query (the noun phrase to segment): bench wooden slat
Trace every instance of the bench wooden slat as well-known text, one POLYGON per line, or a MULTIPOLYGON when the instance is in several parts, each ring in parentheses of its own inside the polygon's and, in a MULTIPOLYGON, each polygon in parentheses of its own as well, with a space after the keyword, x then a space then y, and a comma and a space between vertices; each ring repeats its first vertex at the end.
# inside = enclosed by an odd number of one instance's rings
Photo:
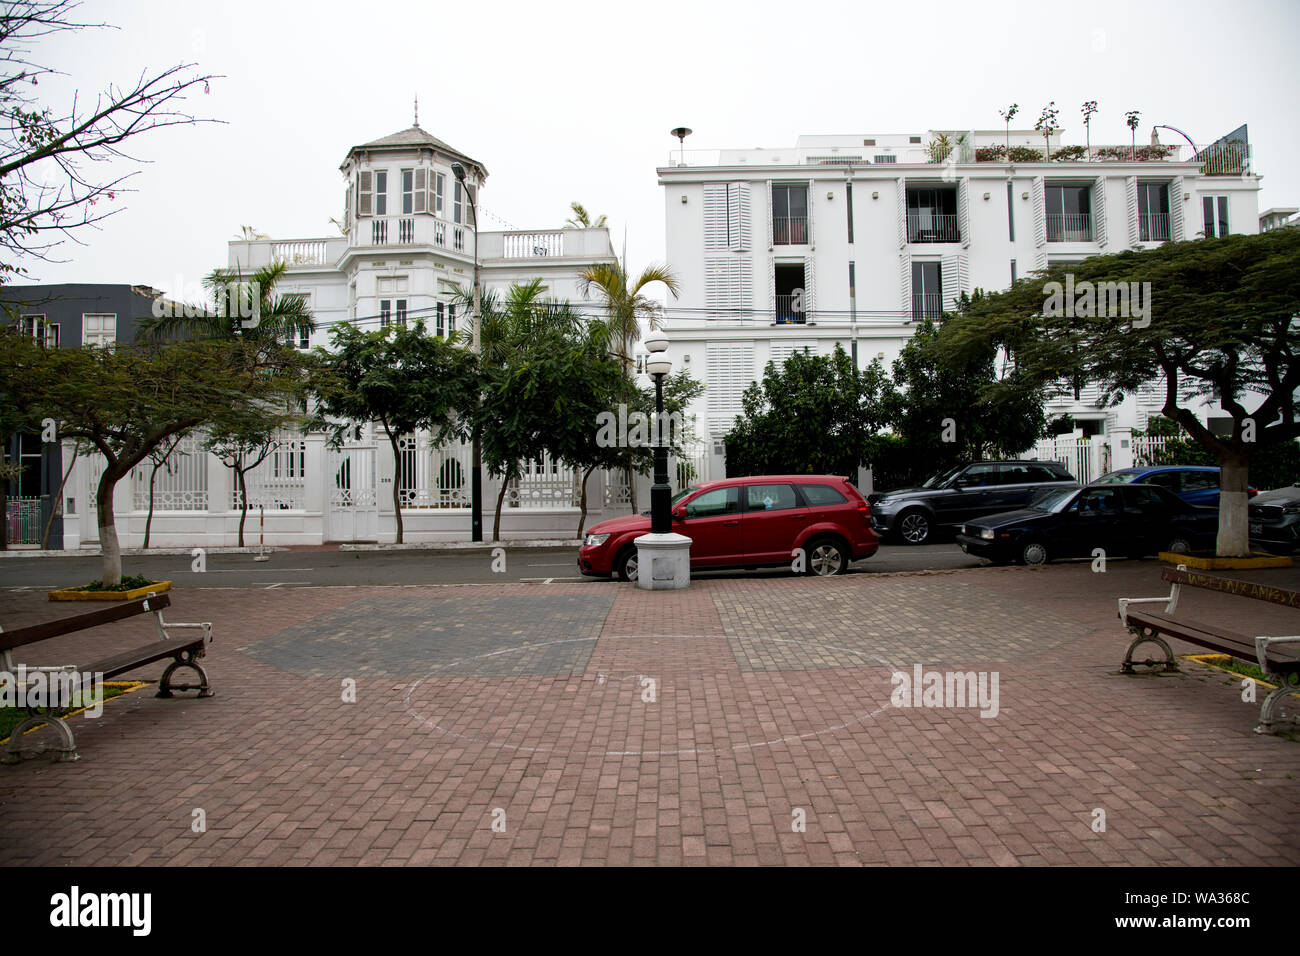
MULTIPOLYGON (((1156 612, 1142 611, 1130 611, 1127 616, 1128 623, 1146 627, 1164 635, 1186 641, 1219 653, 1225 653, 1251 663, 1257 663, 1258 659, 1253 638, 1226 629, 1210 628, 1156 612)), ((1288 673, 1300 671, 1300 653, 1277 647, 1268 649, 1266 659, 1275 673, 1288 673)))
POLYGON ((187 651, 201 652, 204 648, 204 639, 200 637, 184 641, 156 641, 146 646, 114 655, 84 666, 78 667, 78 671, 101 674, 105 680, 149 663, 175 657, 187 651))
POLYGON ((1166 568, 1162 574, 1163 580, 1167 582, 1210 590, 1242 597, 1247 597, 1300 609, 1300 592, 1274 586, 1239 580, 1201 572, 1166 568))
POLYGON ((166 592, 149 597, 122 603, 76 616, 37 624, 0 633, 0 651, 10 650, 36 642, 146 613, 150 613, 169 607, 170 599, 166 592))

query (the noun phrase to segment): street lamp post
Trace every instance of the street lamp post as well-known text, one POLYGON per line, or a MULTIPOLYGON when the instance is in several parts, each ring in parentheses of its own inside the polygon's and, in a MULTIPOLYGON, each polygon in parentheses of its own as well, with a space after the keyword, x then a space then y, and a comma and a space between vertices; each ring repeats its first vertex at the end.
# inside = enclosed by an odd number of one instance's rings
MULTIPOLYGON (((477 211, 475 195, 466 181, 466 170, 463 164, 455 162, 450 165, 454 175, 469 199, 473 223, 474 258, 472 296, 471 350, 476 354, 481 353, 481 332, 480 309, 481 302, 479 253, 477 241, 477 211)), ((481 438, 476 416, 472 437, 471 494, 471 542, 483 541, 482 520, 482 479, 481 438)))
POLYGON ((692 539, 672 531, 671 492, 668 476, 668 454, 663 399, 663 379, 671 370, 671 362, 665 354, 669 340, 661 332, 645 338, 644 344, 650 354, 644 370, 654 378, 656 391, 656 442, 654 450, 654 483, 651 489, 651 532, 636 539, 638 588, 647 589, 681 589, 689 586, 689 553, 692 539))

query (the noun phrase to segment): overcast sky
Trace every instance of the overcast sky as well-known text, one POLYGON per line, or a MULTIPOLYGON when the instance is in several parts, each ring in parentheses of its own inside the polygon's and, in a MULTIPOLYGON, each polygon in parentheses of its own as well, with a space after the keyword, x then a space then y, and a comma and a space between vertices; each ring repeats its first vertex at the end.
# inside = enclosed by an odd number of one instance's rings
POLYGON ((225 123, 159 130, 136 142, 133 153, 147 160, 112 220, 58 251, 66 264, 28 263, 33 281, 146 283, 176 295, 227 258, 226 243, 246 224, 280 239, 333 236, 345 193, 338 168, 350 147, 410 127, 417 92, 421 127, 486 164, 490 174, 482 195, 486 229, 561 227, 572 199, 608 216, 617 249, 625 232, 631 267, 664 259, 664 204, 655 171, 676 144, 667 131, 681 124, 695 129, 687 148, 790 146, 799 134, 920 132, 933 128, 999 128, 998 110, 1016 101, 1026 127, 1055 99, 1067 143, 1083 142, 1079 105, 1098 100, 1092 143, 1127 143, 1126 110, 1142 111, 1138 143, 1149 142, 1151 123, 1172 124, 1204 144, 1247 122, 1257 171, 1264 175, 1259 207, 1300 205, 1300 126, 1296 118, 1300 2, 1290 0, 1046 3, 846 3, 579 2, 352 3, 225 0, 219 3, 88 0, 78 15, 118 27, 64 35, 39 46, 37 60, 70 74, 41 84, 45 105, 64 111, 75 89, 85 98, 107 85, 186 61, 225 77, 191 100, 192 111, 225 123))

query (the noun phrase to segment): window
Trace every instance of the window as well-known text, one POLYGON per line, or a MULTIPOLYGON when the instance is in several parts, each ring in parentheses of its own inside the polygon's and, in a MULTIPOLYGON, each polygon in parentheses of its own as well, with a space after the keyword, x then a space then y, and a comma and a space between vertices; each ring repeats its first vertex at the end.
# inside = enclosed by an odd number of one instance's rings
POLYGON ((1156 488, 1144 487, 1139 484, 1128 488, 1128 503, 1139 512, 1150 513, 1162 513, 1168 511, 1168 502, 1156 488))
POLYGON ((1075 505, 1075 510, 1083 514, 1117 514, 1120 510, 1122 501, 1119 489, 1115 488, 1101 488, 1081 494, 1075 505))
POLYGON ((788 510, 800 507, 793 486, 785 484, 746 485, 746 509, 750 512, 788 510))
POLYGON ((1203 201, 1204 233, 1206 237, 1224 237, 1229 233, 1228 219, 1228 196, 1205 196, 1203 201))
POLYGON ((1182 473, 1182 492, 1200 491, 1219 488, 1219 477, 1213 472, 1191 471, 1182 473))
POLYGON ((776 308, 775 325, 804 324, 806 320, 806 307, 805 268, 803 264, 775 264, 774 269, 774 295, 776 308))
POLYGON ((356 213, 359 217, 371 215, 373 197, 372 178, 373 174, 369 171, 359 171, 357 182, 357 204, 356 213))
MULTIPOLYGON (((302 329, 296 335, 291 329, 286 338, 287 343, 294 347, 305 350, 310 348, 310 334, 302 329)), ((309 298, 308 294, 286 294, 282 298, 286 303, 292 300, 301 302, 305 310, 308 310, 309 298)))
POLYGON ((116 315, 103 313, 84 313, 83 318, 82 345, 105 346, 112 345, 116 339, 116 315))
POLYGON ((454 183, 453 202, 453 222, 462 223, 462 183, 458 180, 454 183))
POLYGON ((386 203, 387 197, 387 171, 381 170, 375 172, 375 194, 374 201, 375 215, 380 216, 386 215, 387 211, 386 203))
POLYGON ((969 467, 961 476, 961 481, 965 487, 983 487, 992 486, 998 483, 998 470, 1000 466, 993 464, 977 464, 969 467))
POLYGON ((801 484, 798 487, 804 498, 810 506, 833 506, 847 503, 845 496, 836 489, 827 485, 801 484))
POLYGON ((687 517, 692 518, 710 517, 739 513, 739 489, 735 486, 706 491, 686 504, 687 517))
POLYGON ((384 299, 379 302, 380 323, 380 327, 386 327, 390 324, 391 318, 391 300, 384 299))
POLYGON ((401 172, 401 187, 402 191, 401 208, 402 214, 407 215, 414 213, 414 169, 403 169, 401 172))
POLYGON ((1179 490, 1180 482, 1180 472, 1163 472, 1147 476, 1143 481, 1166 489, 1176 494, 1179 490))
POLYGON ((57 348, 59 344, 59 325, 55 323, 49 323, 44 315, 24 315, 20 317, 19 328, 23 335, 30 336, 46 348, 57 348))
POLYGON ((437 302, 435 308, 436 320, 435 327, 437 337, 445 337, 445 305, 441 302, 437 302))
POLYGON ((957 191, 952 188, 909 188, 906 193, 908 236, 908 242, 954 242, 960 240, 957 210, 957 191))
POLYGON ((396 320, 397 324, 404 327, 407 321, 407 299, 396 299, 396 320))
POLYGON ((1017 260, 1013 259, 1010 262, 1011 281, 1013 285, 1016 282, 1018 277, 1017 272, 1017 260))
POLYGON ((1092 242, 1090 206, 1090 186, 1048 185, 1045 190, 1046 210, 1046 233, 1048 242, 1092 242))
POLYGON ((799 245, 808 243, 808 202, 806 185, 773 185, 772 190, 773 224, 773 243, 777 245, 799 245))
POLYGON ((1008 181, 1007 186, 1008 218, 1009 234, 1009 240, 1015 242, 1014 206, 1013 197, 1013 184, 1008 181))
POLYGON ((846 183, 847 230, 848 228, 848 241, 851 245, 854 241, 853 201, 853 192, 852 183, 846 183))
POLYGON ((912 320, 917 321, 926 318, 938 318, 942 312, 941 264, 936 261, 918 261, 912 263, 912 320))
POLYGON ((1167 241, 1170 237, 1169 190, 1167 183, 1138 183, 1139 241, 1167 241))
POLYGON ((449 304, 448 309, 448 328, 449 334, 456 332, 456 306, 453 304, 449 304))
POLYGON ((444 208, 444 199, 445 177, 443 173, 434 173, 435 190, 434 203, 434 211, 437 216, 442 217, 444 208))

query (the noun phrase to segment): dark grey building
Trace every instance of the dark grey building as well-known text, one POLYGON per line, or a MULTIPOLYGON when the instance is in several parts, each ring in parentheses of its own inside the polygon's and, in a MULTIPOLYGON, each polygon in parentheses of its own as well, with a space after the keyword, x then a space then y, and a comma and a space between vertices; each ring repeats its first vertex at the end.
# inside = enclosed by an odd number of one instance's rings
MULTIPOLYGON (((48 347, 75 347, 133 341, 139 323, 153 314, 154 304, 163 295, 150 287, 124 284, 79 284, 13 285, 0 287, 0 323, 16 326, 48 347)), ((49 548, 62 548, 62 520, 54 499, 61 484, 63 463, 59 442, 42 443, 40 433, 6 436, 5 459, 26 465, 20 476, 9 483, 7 508, 9 544, 39 545, 52 511, 55 512, 49 536, 49 548)))

